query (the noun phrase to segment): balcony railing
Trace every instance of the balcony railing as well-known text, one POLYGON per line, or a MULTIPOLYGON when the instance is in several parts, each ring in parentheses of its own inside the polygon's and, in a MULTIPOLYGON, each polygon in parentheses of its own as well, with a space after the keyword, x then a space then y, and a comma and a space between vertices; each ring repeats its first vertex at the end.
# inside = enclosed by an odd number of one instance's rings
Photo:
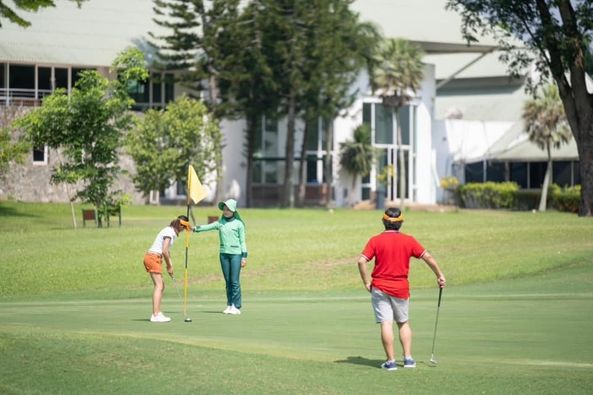
POLYGON ((14 105, 35 106, 39 105, 44 97, 49 96, 52 92, 51 90, 43 89, 30 89, 8 88, 0 88, 0 105, 14 105))

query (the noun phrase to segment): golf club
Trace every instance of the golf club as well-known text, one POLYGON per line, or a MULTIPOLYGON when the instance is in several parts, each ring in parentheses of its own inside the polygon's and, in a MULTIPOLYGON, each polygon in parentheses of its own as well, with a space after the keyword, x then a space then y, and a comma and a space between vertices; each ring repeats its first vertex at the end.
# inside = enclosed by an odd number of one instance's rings
POLYGON ((439 314, 441 302, 442 293, 443 289, 441 286, 439 289, 439 295, 438 300, 437 311, 434 329, 432 348, 430 362, 435 365, 438 363, 434 357, 435 344, 439 314))
MULTIPOLYGON (((182 299, 177 282, 174 276, 172 275, 171 274, 172 281, 173 279, 174 287, 178 295, 181 301, 181 299, 182 299)), ((191 321, 192 323, 192 319, 188 317, 185 317, 184 322, 190 323, 191 321)))

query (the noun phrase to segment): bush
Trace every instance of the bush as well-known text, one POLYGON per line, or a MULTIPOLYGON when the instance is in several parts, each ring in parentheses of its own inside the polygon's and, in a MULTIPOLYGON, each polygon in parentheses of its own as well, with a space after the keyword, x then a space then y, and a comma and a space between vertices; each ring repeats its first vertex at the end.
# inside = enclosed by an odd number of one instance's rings
POLYGON ((578 213, 580 198, 581 186, 577 185, 573 187, 566 187, 562 188, 555 184, 554 183, 550 189, 551 194, 551 199, 552 207, 560 211, 570 212, 574 213, 578 213))
POLYGON ((459 196, 463 207, 470 208, 483 208, 506 209, 514 208, 516 204, 516 194, 519 188, 517 184, 513 182, 493 183, 495 182, 488 182, 484 183, 468 183, 459 187, 459 196))

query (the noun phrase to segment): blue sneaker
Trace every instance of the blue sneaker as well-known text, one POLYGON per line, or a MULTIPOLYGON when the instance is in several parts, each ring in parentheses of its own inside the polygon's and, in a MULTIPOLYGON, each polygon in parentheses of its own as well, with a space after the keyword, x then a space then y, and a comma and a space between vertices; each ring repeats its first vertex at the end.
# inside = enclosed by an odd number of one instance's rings
POLYGON ((397 366, 395 362, 396 361, 386 361, 380 365, 381 368, 388 371, 392 371, 397 370, 397 366))
POLYGON ((414 359, 410 358, 404 358, 404 368, 414 368, 416 367, 416 363, 414 359))

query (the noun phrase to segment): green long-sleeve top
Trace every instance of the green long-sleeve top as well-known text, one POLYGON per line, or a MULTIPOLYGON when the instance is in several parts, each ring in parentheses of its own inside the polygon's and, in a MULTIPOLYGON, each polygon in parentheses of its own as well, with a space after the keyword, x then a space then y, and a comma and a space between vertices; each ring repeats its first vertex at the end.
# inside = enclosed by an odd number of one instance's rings
POLYGON ((219 230, 220 248, 220 253, 233 254, 241 254, 245 259, 247 256, 247 250, 245 238, 245 227, 242 221, 234 218, 228 219, 222 216, 219 220, 210 224, 196 227, 194 231, 199 233, 200 232, 215 230, 219 230))

